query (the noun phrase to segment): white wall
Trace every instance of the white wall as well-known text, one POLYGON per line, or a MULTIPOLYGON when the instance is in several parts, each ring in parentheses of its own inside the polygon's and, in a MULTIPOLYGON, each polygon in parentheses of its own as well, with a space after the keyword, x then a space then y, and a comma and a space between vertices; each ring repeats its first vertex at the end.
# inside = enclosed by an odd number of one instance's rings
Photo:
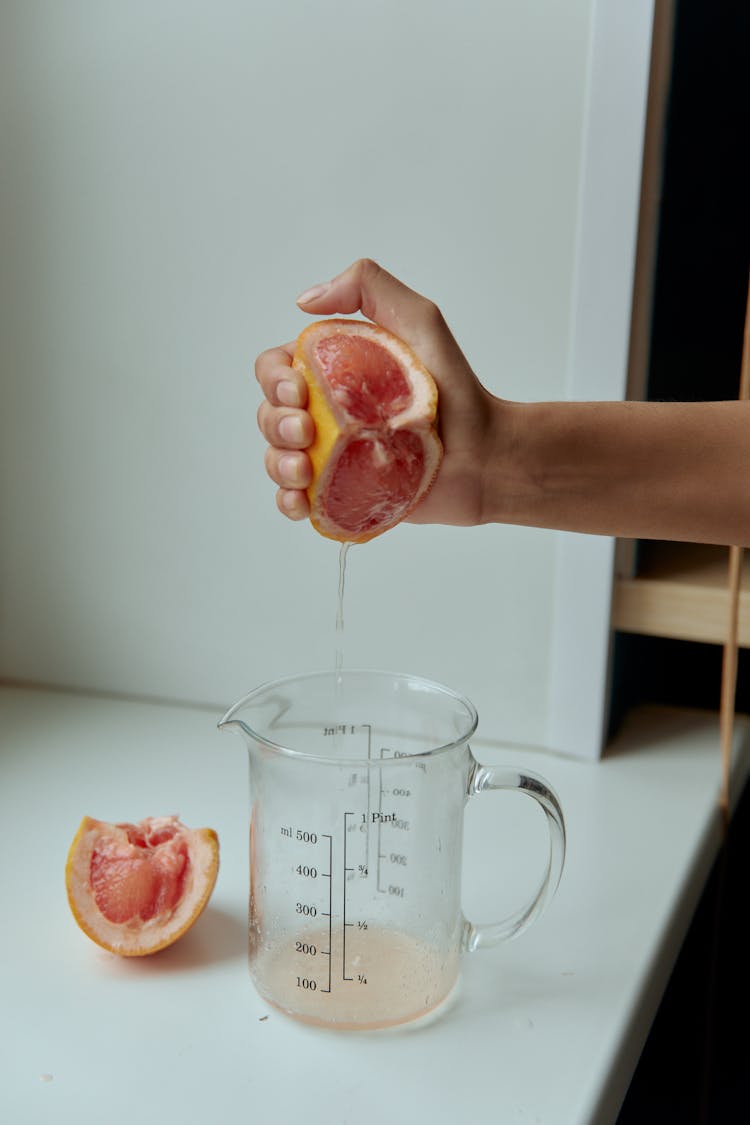
MULTIPOLYGON (((295 335, 305 323, 294 295, 366 253, 438 300, 476 369, 493 391, 520 399, 565 398, 593 0, 449 0, 284 0, 231 3, 17 0, 0 8, 2 118, 5 159, 0 490, 0 676, 225 704, 268 677, 333 662, 337 546, 279 517, 263 469, 252 361, 257 351, 295 335)), ((350 554, 346 604, 346 661, 404 668, 446 680, 475 699, 484 736, 541 743, 547 730, 556 551, 553 533, 500 527, 465 530, 403 526, 350 554)))

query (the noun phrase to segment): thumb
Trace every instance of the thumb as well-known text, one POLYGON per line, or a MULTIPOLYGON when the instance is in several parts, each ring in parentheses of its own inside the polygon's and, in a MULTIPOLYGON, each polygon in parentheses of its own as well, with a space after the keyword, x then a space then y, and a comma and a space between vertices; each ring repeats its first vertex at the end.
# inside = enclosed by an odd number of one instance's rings
POLYGON ((307 290, 297 298, 297 303, 303 311, 316 315, 346 314, 361 311, 365 317, 389 330, 411 345, 418 354, 435 348, 434 334, 442 319, 436 305, 404 284, 371 259, 360 259, 332 280, 307 290))
POLYGON ((487 393, 474 374, 436 304, 407 286, 370 259, 360 259, 331 281, 304 292, 296 301, 301 309, 314 315, 350 314, 359 310, 370 320, 389 330, 409 345, 436 380, 441 398, 442 436, 446 445, 446 418, 477 417, 487 393))

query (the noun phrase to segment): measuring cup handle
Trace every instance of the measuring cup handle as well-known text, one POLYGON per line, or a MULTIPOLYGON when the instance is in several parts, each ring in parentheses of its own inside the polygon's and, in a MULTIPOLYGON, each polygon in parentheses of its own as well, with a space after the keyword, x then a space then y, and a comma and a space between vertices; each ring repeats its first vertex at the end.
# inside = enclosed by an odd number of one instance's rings
POLYGON ((503 767, 488 767, 476 762, 468 787, 469 797, 487 791, 508 790, 520 792, 533 798, 545 812, 549 833, 549 858, 540 886, 531 901, 503 921, 476 925, 466 919, 462 944, 464 949, 470 952, 482 947, 488 947, 517 936, 542 914, 554 895, 560 880, 565 859, 566 839, 564 818, 557 796, 545 780, 532 772, 503 767))

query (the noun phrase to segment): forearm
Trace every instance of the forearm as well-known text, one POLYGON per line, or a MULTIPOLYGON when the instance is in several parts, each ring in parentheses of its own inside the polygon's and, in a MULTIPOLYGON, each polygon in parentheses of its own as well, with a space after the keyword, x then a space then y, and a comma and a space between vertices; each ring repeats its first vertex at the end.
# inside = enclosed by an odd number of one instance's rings
POLYGON ((501 522, 631 538, 656 538, 750 546, 750 403, 562 403, 522 404, 497 401, 493 421, 491 451, 485 474, 483 522, 501 522))

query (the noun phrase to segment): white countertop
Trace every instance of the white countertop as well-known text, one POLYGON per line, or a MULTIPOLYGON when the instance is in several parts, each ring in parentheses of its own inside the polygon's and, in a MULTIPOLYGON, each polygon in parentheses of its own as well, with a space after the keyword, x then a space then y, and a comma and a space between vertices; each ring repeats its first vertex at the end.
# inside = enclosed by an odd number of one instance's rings
MULTIPOLYGON (((256 995, 248 975, 246 950, 248 789, 245 750, 236 735, 215 730, 220 711, 7 687, 0 689, 0 822, 3 827, 0 951, 0 1120, 17 1125, 92 1121, 94 1115, 114 1125, 136 1120, 254 1122, 342 1125, 420 1120, 565 1125, 614 1121, 718 845, 719 742, 717 716, 653 708, 634 713, 600 764, 490 745, 480 736, 472 745, 480 761, 515 763, 544 774, 558 792, 567 819, 569 856, 557 896, 540 922, 513 943, 465 956, 458 996, 441 1018, 424 1026, 392 1032, 336 1033, 301 1026, 273 1010, 256 995), (118 960, 80 934, 68 909, 63 879, 67 851, 82 815, 116 821, 177 812, 187 825, 215 827, 221 840, 221 871, 211 903, 192 931, 170 949, 146 959, 118 960)), ((541 869, 546 835, 542 813, 515 795, 488 794, 468 803, 464 868, 465 910, 471 918, 499 916, 527 896, 541 869)), ((733 791, 738 794, 750 760, 750 723, 738 720, 733 791)))

